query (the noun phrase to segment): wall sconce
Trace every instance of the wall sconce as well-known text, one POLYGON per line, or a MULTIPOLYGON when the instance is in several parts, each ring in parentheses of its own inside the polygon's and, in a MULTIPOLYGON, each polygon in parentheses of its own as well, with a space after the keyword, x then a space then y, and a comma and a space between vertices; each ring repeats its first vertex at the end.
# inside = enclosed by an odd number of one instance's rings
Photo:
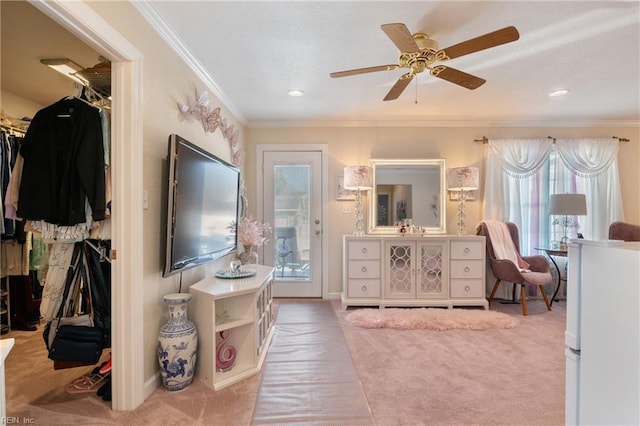
POLYGON ((349 166, 344 168, 344 188, 350 190, 356 190, 356 211, 355 216, 356 220, 354 236, 364 236, 363 225, 363 220, 361 196, 361 190, 369 190, 373 188, 373 168, 366 166, 349 166))
POLYGON ((447 170, 447 183, 449 191, 455 191, 459 193, 458 218, 458 235, 465 235, 465 204, 466 192, 476 190, 479 188, 479 169, 475 167, 459 167, 455 168, 451 168, 447 170))
POLYGON ((576 226, 578 221, 570 220, 568 216, 587 215, 586 202, 586 198, 585 194, 552 194, 550 198, 550 215, 564 215, 564 219, 557 222, 563 226, 563 235, 560 246, 561 250, 567 250, 567 228, 576 226))
POLYGON ((88 86, 88 81, 80 76, 75 74, 83 69, 80 65, 67 58, 62 58, 60 59, 41 59, 40 62, 45 65, 58 72, 62 74, 76 82, 84 86, 88 86))

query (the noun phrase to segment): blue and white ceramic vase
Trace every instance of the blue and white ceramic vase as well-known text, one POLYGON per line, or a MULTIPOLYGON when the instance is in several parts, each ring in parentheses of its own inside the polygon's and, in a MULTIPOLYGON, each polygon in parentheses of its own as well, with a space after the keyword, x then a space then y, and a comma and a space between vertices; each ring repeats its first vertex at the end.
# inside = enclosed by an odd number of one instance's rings
POLYGON ((176 293, 163 296, 169 310, 169 320, 161 327, 158 338, 158 359, 161 371, 162 384, 169 391, 179 391, 186 388, 192 383, 195 373, 197 354, 197 331, 195 325, 187 318, 187 304, 192 298, 191 294, 185 293, 176 293))

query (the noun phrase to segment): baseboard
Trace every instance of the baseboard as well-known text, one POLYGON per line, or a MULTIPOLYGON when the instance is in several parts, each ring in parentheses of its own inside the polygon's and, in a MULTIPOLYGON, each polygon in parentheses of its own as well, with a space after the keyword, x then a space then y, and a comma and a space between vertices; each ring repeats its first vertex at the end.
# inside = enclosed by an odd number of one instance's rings
POLYGON ((340 300, 341 298, 341 292, 336 293, 334 292, 330 292, 332 293, 328 293, 328 299, 331 300, 340 300))
POLYGON ((161 386, 161 382, 160 371, 157 371, 151 378, 145 381, 143 390, 144 394, 144 400, 148 399, 157 389, 157 388, 161 386))

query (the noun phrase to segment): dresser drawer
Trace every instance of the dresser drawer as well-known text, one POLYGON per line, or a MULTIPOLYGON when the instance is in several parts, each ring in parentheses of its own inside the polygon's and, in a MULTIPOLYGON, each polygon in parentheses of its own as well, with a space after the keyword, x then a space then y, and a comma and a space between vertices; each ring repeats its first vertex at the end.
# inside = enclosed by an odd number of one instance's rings
POLYGON ((357 280, 349 280, 348 285, 348 297, 355 298, 379 298, 381 293, 380 280, 367 280, 359 279, 357 280))
POLYGON ((483 280, 474 280, 456 279, 452 279, 450 289, 450 296, 453 298, 480 298, 484 297, 484 291, 483 280))
POLYGON ((484 253, 485 247, 485 243, 482 241, 451 241, 451 250, 450 255, 451 259, 482 259, 484 253))
POLYGON ((348 241, 348 259, 380 259, 380 241, 348 241))
POLYGON ((350 260, 348 263, 348 278, 380 278, 380 262, 377 260, 350 260))
POLYGON ((483 278, 483 269, 484 265, 482 260, 451 260, 450 264, 451 266, 450 273, 451 279, 460 278, 483 278))

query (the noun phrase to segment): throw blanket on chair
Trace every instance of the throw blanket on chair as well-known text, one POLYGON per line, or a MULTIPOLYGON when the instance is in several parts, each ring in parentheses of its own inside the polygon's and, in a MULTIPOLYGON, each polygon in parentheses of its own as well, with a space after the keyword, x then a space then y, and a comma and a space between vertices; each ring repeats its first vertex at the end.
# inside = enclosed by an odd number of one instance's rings
POLYGON ((482 222, 486 225, 488 234, 496 259, 506 259, 511 261, 519 268, 520 272, 530 272, 529 267, 530 265, 519 256, 508 228, 504 222, 495 220, 486 220, 482 222))

